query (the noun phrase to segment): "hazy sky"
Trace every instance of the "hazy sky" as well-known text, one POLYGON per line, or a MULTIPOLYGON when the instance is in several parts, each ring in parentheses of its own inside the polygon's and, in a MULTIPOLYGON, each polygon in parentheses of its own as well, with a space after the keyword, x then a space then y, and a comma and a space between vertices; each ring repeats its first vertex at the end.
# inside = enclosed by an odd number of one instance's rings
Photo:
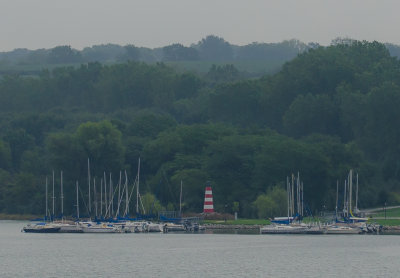
POLYGON ((7 51, 17 48, 37 49, 54 47, 58 45, 70 45, 74 48, 80 49, 97 44, 115 43, 123 45, 130 44, 153 48, 178 43, 188 46, 211 34, 222 37, 230 43, 242 45, 254 42, 275 42, 295 38, 305 42, 318 42, 326 46, 335 37, 347 37, 363 40, 386 42, 400 44, 400 1, 396 0, 249 0, 147 0, 143 1, 135 0, 0 0, 0 51, 7 51))

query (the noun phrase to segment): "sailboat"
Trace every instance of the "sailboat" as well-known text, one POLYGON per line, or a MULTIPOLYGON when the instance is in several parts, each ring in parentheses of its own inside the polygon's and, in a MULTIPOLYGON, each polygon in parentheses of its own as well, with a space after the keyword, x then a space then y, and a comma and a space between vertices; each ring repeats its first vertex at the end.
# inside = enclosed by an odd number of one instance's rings
MULTIPOLYGON (((23 227, 22 232, 31 233, 55 233, 59 232, 60 228, 61 227, 56 226, 51 223, 44 222, 40 222, 38 223, 32 224, 30 223, 23 227)), ((48 217, 48 207, 47 196, 48 190, 47 192, 48 187, 47 178, 46 176, 46 208, 45 219, 43 220, 47 221, 48 217)), ((53 196, 54 194, 54 189, 53 191, 53 196)))
POLYGON ((90 222, 80 222, 79 224, 84 234, 85 233, 117 233, 122 232, 121 228, 117 226, 107 223, 100 223, 92 222, 88 221, 90 222))
POLYGON ((63 171, 61 171, 61 181, 60 185, 61 189, 61 221, 53 221, 52 224, 57 227, 60 227, 59 232, 62 233, 81 233, 83 232, 81 227, 76 222, 72 221, 66 221, 63 214, 64 212, 63 203, 64 198, 63 191, 63 171))
POLYGON ((296 181, 296 194, 294 191, 295 179, 293 174, 291 184, 288 177, 287 180, 288 217, 276 217, 272 220, 272 224, 264 226, 260 228, 260 233, 263 234, 321 234, 325 232, 319 225, 307 224, 300 222, 303 217, 304 208, 303 199, 303 185, 300 181, 299 172, 296 181), (295 194, 296 196, 296 203, 295 200, 295 194), (297 224, 295 220, 298 220, 297 224))
POLYGON ((39 223, 33 224, 29 224, 24 227, 23 227, 22 231, 28 233, 55 233, 59 232, 60 228, 60 227, 57 226, 50 223, 41 222, 39 223))
POLYGON ((363 231, 361 229, 356 227, 352 227, 348 225, 331 225, 326 227, 326 233, 329 234, 359 234, 363 231))
MULTIPOLYGON (((343 220, 339 220, 338 216, 338 181, 337 183, 335 213, 335 219, 334 223, 326 226, 325 229, 327 234, 358 234, 362 232, 362 225, 369 219, 354 216, 352 210, 352 190, 353 170, 350 170, 348 177, 348 180, 345 181, 344 191, 343 220)), ((355 210, 358 211, 357 205, 358 197, 358 173, 357 175, 357 180, 356 201, 355 210)))

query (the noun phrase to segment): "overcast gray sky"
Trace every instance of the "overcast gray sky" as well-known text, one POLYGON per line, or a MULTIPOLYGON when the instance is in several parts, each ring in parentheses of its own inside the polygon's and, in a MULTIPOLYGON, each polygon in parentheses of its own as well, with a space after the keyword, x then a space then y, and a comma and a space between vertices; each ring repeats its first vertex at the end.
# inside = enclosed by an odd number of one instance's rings
POLYGON ((54 47, 58 45, 70 45, 74 48, 80 49, 97 44, 115 43, 123 45, 130 44, 153 48, 178 43, 188 46, 211 34, 222 37, 230 43, 242 45, 254 42, 279 42, 283 40, 295 38, 305 42, 318 42, 326 46, 333 39, 340 36, 363 40, 386 42, 400 44, 399 28, 400 24, 400 1, 390 0, 244 0, 148 0, 142 1, 134 0, 0 0, 0 51, 7 51, 17 48, 37 49, 54 47))

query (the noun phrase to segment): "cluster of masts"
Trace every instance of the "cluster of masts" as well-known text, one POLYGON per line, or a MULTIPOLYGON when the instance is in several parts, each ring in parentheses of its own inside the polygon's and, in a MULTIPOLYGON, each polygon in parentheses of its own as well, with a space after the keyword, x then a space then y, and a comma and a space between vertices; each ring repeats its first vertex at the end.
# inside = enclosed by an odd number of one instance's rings
MULTIPOLYGON (((353 174, 353 170, 351 169, 344 183, 344 187, 343 208, 343 217, 345 218, 354 217, 354 214, 359 214, 358 203, 358 172, 356 175, 356 192, 354 208, 352 203, 353 199, 353 182, 354 178, 353 174)), ((336 212, 336 218, 338 215, 338 200, 339 182, 337 182, 336 206, 335 208, 336 212)))
POLYGON ((287 179, 288 211, 288 218, 291 216, 295 216, 299 218, 302 218, 304 214, 304 183, 300 181, 299 172, 298 173, 296 178, 294 174, 292 174, 291 179, 288 176, 287 179))
MULTIPOLYGON (((124 172, 124 183, 122 176, 122 171, 120 171, 118 184, 114 186, 111 172, 107 176, 105 171, 100 179, 100 189, 98 183, 96 186, 96 177, 91 177, 90 166, 90 162, 88 158, 88 203, 86 203, 81 190, 80 190, 78 181, 76 181, 76 216, 78 220, 80 217, 79 195, 80 193, 89 218, 95 217, 95 219, 110 219, 125 218, 129 216, 129 205, 136 187, 136 214, 138 215, 141 207, 144 215, 146 213, 139 191, 140 158, 139 157, 138 172, 134 182, 132 188, 129 188, 128 183, 128 179, 126 169, 124 172)), ((53 170, 52 177, 52 212, 50 212, 48 204, 48 179, 46 176, 46 207, 45 220, 54 220, 55 216, 55 175, 53 170)), ((61 219, 64 219, 64 205, 63 182, 63 171, 60 172, 60 183, 61 215, 61 219)))
POLYGON ((287 176, 288 215, 287 219, 284 217, 276 217, 272 220, 272 224, 261 227, 259 232, 262 234, 348 234, 371 233, 378 233, 382 230, 382 226, 374 224, 367 224, 368 218, 360 217, 358 206, 358 173, 356 177, 355 203, 353 207, 353 181, 354 179, 353 170, 350 170, 344 184, 344 196, 342 220, 338 220, 338 204, 339 182, 337 182, 336 211, 336 220, 332 223, 326 223, 322 227, 320 223, 310 223, 306 224, 301 222, 303 216, 304 208, 303 193, 304 189, 303 184, 300 180, 298 173, 297 178, 292 174, 291 180, 287 176))

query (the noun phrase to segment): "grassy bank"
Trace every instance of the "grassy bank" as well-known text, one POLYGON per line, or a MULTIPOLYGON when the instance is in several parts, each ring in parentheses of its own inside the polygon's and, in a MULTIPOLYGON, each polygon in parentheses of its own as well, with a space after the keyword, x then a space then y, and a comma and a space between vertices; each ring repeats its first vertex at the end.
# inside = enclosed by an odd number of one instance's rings
POLYGON ((32 215, 26 214, 22 215, 14 214, 8 214, 0 213, 0 220, 27 220, 36 219, 41 217, 43 216, 32 215))
POLYGON ((400 219, 371 219, 367 222, 370 223, 376 223, 380 225, 387 226, 400 226, 400 219))
MULTIPOLYGON (((400 217, 400 208, 396 208, 392 209, 387 209, 386 212, 386 217, 400 217)), ((385 217, 385 211, 382 209, 372 216, 373 217, 385 217)))

